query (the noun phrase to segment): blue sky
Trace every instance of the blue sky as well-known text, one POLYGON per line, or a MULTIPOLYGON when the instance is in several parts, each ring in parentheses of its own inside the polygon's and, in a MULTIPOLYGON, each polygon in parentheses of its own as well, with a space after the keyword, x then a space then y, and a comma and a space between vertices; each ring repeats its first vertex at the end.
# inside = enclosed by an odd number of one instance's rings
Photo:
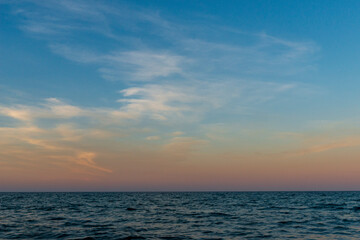
MULTIPOLYGON (((159 174, 159 169, 176 169, 179 160, 182 166, 204 167, 204 180, 213 176, 212 170, 222 165, 225 156, 231 155, 220 176, 224 175, 244 161, 242 169, 250 168, 254 175, 261 175, 261 169, 279 164, 271 159, 303 156, 314 153, 323 153, 322 159, 332 152, 349 148, 356 152, 360 143, 358 139, 359 128, 358 91, 359 34, 356 30, 360 20, 359 1, 120 1, 0 1, 0 130, 2 134, 1 147, 13 146, 11 151, 0 156, 0 163, 13 171, 24 170, 28 165, 61 166, 65 175, 77 168, 85 176, 74 180, 80 183, 86 179, 97 182, 103 187, 121 181, 114 176, 123 168, 130 165, 145 170, 148 165, 136 160, 148 155, 153 164, 154 169, 148 180, 135 179, 121 189, 144 189, 147 181, 153 182, 149 189, 187 189, 180 176, 173 179, 172 185, 160 186, 151 176, 159 174), (124 151, 130 163, 116 160, 124 151), (207 161, 209 152, 213 154, 211 164, 207 161), (35 158, 42 159, 40 163, 33 162, 35 158), (251 165, 259 160, 258 168, 251 165), (68 159, 67 164, 57 159, 68 159)), ((250 179, 248 184, 238 188, 226 181, 215 189, 269 189, 267 183, 250 179)), ((295 183, 284 186, 273 183, 272 188, 311 187, 299 184, 306 170, 295 183)), ((199 189, 212 187, 194 177, 199 189)), ((26 170, 29 179, 36 183, 35 171, 26 170)), ((9 189, 17 184, 7 179, 9 189)), ((319 170, 314 175, 329 176, 319 170)), ((192 176, 187 169, 183 169, 183 174, 192 176)), ((272 169, 275 175, 284 170, 272 169)), ((353 162, 344 167, 351 169, 353 162)), ((342 186, 351 188, 348 182, 342 186)))

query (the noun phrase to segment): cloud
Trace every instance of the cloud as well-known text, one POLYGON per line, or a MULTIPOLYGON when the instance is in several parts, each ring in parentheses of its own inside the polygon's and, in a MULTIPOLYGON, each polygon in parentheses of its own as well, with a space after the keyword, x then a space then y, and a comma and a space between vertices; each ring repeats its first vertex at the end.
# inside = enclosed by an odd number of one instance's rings
MULTIPOLYGON (((54 164, 61 163, 65 166, 72 168, 76 164, 92 170, 110 173, 111 170, 102 167, 95 163, 94 159, 97 153, 92 152, 84 152, 82 149, 87 140, 92 138, 98 140, 103 136, 93 133, 95 132, 91 129, 82 130, 74 128, 70 126, 60 125, 54 128, 42 128, 31 125, 24 127, 18 127, 0 128, 0 145, 4 146, 3 154, 12 156, 12 158, 19 158, 33 163, 34 156, 39 161, 42 159, 54 159, 54 164), (68 160, 65 165, 64 160, 68 160)), ((95 133, 96 133, 100 130, 96 130, 95 133)))
POLYGON ((123 89, 120 92, 124 97, 118 100, 121 106, 110 108, 89 108, 81 107, 65 103, 59 99, 53 98, 46 99, 43 103, 36 105, 14 105, 0 106, 0 115, 6 116, 15 119, 26 122, 35 121, 39 119, 75 119, 81 117, 97 122, 105 122, 109 123, 123 120, 147 118, 158 120, 165 120, 182 116, 186 112, 192 112, 196 111, 191 106, 193 103, 202 101, 204 100, 196 96, 192 90, 185 87, 181 87, 170 85, 146 85, 143 87, 135 87, 123 89))
POLYGON ((286 157, 297 157, 312 154, 325 152, 337 149, 352 147, 360 146, 360 138, 356 137, 348 137, 346 138, 331 142, 332 143, 317 144, 298 150, 289 151, 284 153, 286 157))
POLYGON ((231 34, 231 32, 219 29, 223 34, 222 42, 217 42, 210 37, 207 39, 197 39, 186 37, 180 38, 179 44, 187 55, 192 61, 186 72, 194 76, 199 77, 204 75, 220 78, 225 76, 229 77, 238 76, 246 77, 251 76, 263 77, 264 76, 291 76, 305 71, 314 70, 316 67, 314 61, 319 48, 314 42, 308 41, 291 41, 271 36, 267 34, 242 33, 231 34), (241 39, 237 42, 232 42, 226 43, 223 38, 227 36, 230 38, 241 39), (248 41, 250 44, 240 44, 244 41, 248 41))
POLYGON ((170 142, 164 145, 163 146, 162 151, 170 158, 174 160, 185 160, 192 154, 196 152, 199 148, 207 143, 209 143, 205 140, 189 137, 175 137, 170 140, 170 142))
POLYGON ((292 143, 292 149, 283 153, 286 157, 294 157, 326 152, 333 150, 354 147, 360 146, 360 138, 355 134, 358 134, 360 130, 357 126, 358 119, 348 119, 340 121, 318 120, 314 120, 308 121, 306 125, 306 129, 299 132, 282 132, 277 134, 276 137, 286 141, 287 144, 292 143))
POLYGON ((78 107, 71 105, 65 104, 61 101, 55 98, 48 98, 47 100, 46 98, 47 103, 45 106, 49 108, 50 112, 55 116, 62 118, 70 118, 79 116, 84 115, 84 113, 82 109, 78 107))
MULTIPOLYGON (((196 111, 191 105, 203 100, 194 94, 191 89, 184 87, 178 87, 170 85, 147 85, 143 87, 137 87, 125 89, 121 91, 125 98, 119 99, 118 102, 126 104, 121 109, 122 111, 132 115, 143 116, 148 116, 153 119, 158 120, 166 120, 182 117, 184 113, 189 113, 196 111)), ((191 117, 188 114, 187 117, 191 117)))
POLYGON ((62 119, 77 117, 85 114, 81 108, 72 105, 66 104, 59 100, 55 98, 46 99, 42 106, 17 105, 13 106, 0 106, 0 115, 7 116, 18 120, 25 121, 31 121, 35 119, 44 118, 52 118, 56 119, 57 118, 62 119))
POLYGON ((132 79, 137 80, 141 80, 146 81, 154 79, 158 77, 165 77, 170 76, 176 73, 181 75, 182 71, 180 64, 184 61, 184 57, 173 55, 168 53, 164 53, 137 51, 132 51, 128 52, 115 53, 104 57, 108 65, 109 66, 102 67, 100 70, 104 77, 108 79, 118 80, 118 76, 125 71, 123 66, 129 67, 133 69, 133 71, 129 73, 132 79))
POLYGON ((234 79, 229 81, 223 81, 222 83, 212 82, 206 83, 201 81, 187 82, 183 84, 167 83, 169 84, 149 84, 126 88, 118 92, 123 96, 116 101, 119 105, 111 107, 83 107, 70 104, 56 98, 48 98, 38 104, 27 105, 21 104, 0 104, 0 115, 19 120, 20 121, 29 123, 44 119, 53 120, 48 122, 50 123, 55 120, 72 122, 87 121, 88 126, 109 125, 125 126, 125 124, 136 124, 135 120, 152 120, 169 123, 180 123, 201 122, 208 113, 214 114, 219 111, 222 114, 243 114, 253 107, 279 96, 299 89, 299 86, 293 83, 287 83, 283 84, 270 82, 253 81, 251 82, 234 79))
POLYGON ((220 81, 222 77, 257 77, 266 75, 283 76, 290 76, 317 68, 314 63, 319 48, 316 43, 309 41, 288 40, 263 32, 251 33, 214 24, 212 19, 207 19, 206 26, 195 21, 186 22, 180 18, 173 18, 169 20, 156 10, 142 8, 134 4, 79 1, 48 1, 44 2, 31 2, 26 11, 22 10, 22 4, 12 6, 17 14, 22 16, 24 20, 22 27, 25 31, 38 34, 46 38, 52 51, 72 61, 95 65, 103 78, 118 81, 155 81, 176 79, 187 81, 196 78, 206 82, 214 78, 220 81), (112 47, 104 48, 102 43, 91 43, 82 38, 86 33, 94 34, 110 42, 112 47), (201 29, 202 35, 197 34, 201 29), (221 42, 217 39, 221 35, 221 42))
POLYGON ((61 44, 50 44, 50 49, 55 53, 67 59, 75 62, 84 63, 101 63, 103 60, 103 56, 100 55, 94 52, 89 51, 89 50, 77 47, 71 47, 61 44))
POLYGON ((161 138, 158 136, 150 136, 146 137, 146 140, 152 141, 153 140, 158 140, 161 138))
POLYGON ((176 132, 172 132, 171 135, 174 136, 180 136, 184 134, 184 132, 178 131, 174 131, 176 132))
MULTIPOLYGON (((11 5, 15 15, 20 19, 20 28, 31 36, 42 39, 49 48, 50 52, 71 61, 95 69, 103 79, 121 82, 112 84, 123 87, 117 101, 105 106, 87 107, 55 98, 48 98, 37 104, 26 103, 16 104, 0 103, 1 120, 12 120, 9 128, 0 128, 0 143, 7 146, 14 146, 14 152, 22 150, 21 157, 26 159, 25 150, 45 159, 51 159, 58 163, 65 161, 71 168, 75 166, 92 171, 111 173, 109 169, 102 167, 104 151, 96 151, 104 144, 107 151, 115 152, 118 148, 133 144, 136 153, 140 146, 161 144, 160 155, 173 159, 185 159, 197 153, 210 141, 220 141, 239 137, 231 124, 226 123, 238 122, 237 129, 242 127, 242 118, 238 115, 247 114, 264 103, 297 92, 306 86, 290 78, 296 74, 316 68, 315 60, 319 48, 313 41, 291 40, 265 33, 247 33, 237 29, 230 29, 225 26, 219 26, 210 19, 206 19, 206 24, 200 24, 195 20, 186 20, 175 17, 165 17, 164 13, 150 9, 144 9, 132 3, 91 1, 66 1, 32 1, 11 5), (200 129, 204 125, 210 127, 200 129)), ((342 145, 322 145, 310 148, 304 152, 322 151, 351 143, 346 142, 342 145)), ((104 98, 109 99, 106 92, 104 98)))
POLYGON ((360 144, 360 138, 353 138, 349 137, 338 142, 331 143, 318 145, 313 146, 298 153, 302 155, 308 154, 321 152, 328 151, 333 149, 344 148, 348 147, 359 146, 360 144))
POLYGON ((31 112, 27 109, 23 107, 14 108, 6 107, 0 107, 0 114, 3 115, 16 119, 24 121, 28 121, 32 119, 31 112))
POLYGON ((74 47, 58 44, 51 44, 50 48, 53 52, 62 56, 69 60, 86 64, 94 64, 98 66, 98 70, 105 79, 116 81, 123 79, 124 75, 128 80, 137 81, 150 81, 159 78, 171 76, 174 74, 182 74, 183 71, 181 65, 186 61, 185 57, 180 56, 165 52, 155 52, 138 50, 136 51, 115 51, 105 54, 96 53, 90 50, 83 49, 80 47, 74 47))
POLYGON ((90 168, 95 170, 102 171, 107 173, 111 173, 112 171, 112 170, 98 166, 94 161, 93 159, 96 157, 96 154, 92 152, 81 152, 77 154, 76 161, 77 164, 90 168))
MULTIPOLYGON (((316 52, 317 47, 314 43, 308 42, 292 42, 265 35, 261 35, 262 43, 257 43, 252 46, 230 45, 211 42, 203 40, 193 39, 188 39, 185 35, 182 40, 179 40, 178 46, 186 50, 180 52, 178 48, 150 50, 143 50, 139 49, 130 51, 113 50, 107 53, 101 53, 97 50, 80 46, 71 46, 63 44, 50 44, 50 49, 55 53, 64 57, 69 60, 86 64, 96 65, 99 72, 104 79, 115 81, 153 81, 168 80, 169 78, 176 77, 177 81, 185 81, 197 79, 207 82, 223 77, 232 78, 235 76, 262 76, 265 74, 278 75, 282 76, 287 75, 293 75, 303 71, 314 69, 312 57, 316 52)), ((245 40, 248 37, 244 35, 245 40)))
POLYGON ((61 1, 61 2, 49 0, 50 1, 28 1, 28 5, 26 9, 23 9, 21 2, 17 4, 12 4, 15 9, 14 13, 23 16, 22 21, 23 25, 20 27, 24 30, 33 34, 44 37, 51 37, 55 36, 58 37, 65 34, 69 34, 74 31, 91 31, 111 36, 111 32, 108 28, 105 14, 111 10, 102 4, 98 4, 93 0, 90 5, 89 2, 81 1, 61 1))

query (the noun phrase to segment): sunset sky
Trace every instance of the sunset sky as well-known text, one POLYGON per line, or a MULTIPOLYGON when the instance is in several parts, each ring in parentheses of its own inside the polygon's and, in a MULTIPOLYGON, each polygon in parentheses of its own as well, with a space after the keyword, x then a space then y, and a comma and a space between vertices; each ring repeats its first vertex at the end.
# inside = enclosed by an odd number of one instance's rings
POLYGON ((360 190, 360 1, 154 1, 0 1, 0 191, 198 191, 319 190, 360 190))

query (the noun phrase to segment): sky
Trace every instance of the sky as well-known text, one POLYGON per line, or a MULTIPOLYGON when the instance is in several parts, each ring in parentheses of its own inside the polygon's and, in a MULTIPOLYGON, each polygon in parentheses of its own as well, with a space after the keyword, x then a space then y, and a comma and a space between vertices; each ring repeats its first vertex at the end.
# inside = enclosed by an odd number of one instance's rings
POLYGON ((360 190, 360 94, 360 63, 359 1, 229 1, 77 1, 14 1, 0 0, 0 191, 281 191, 360 190))

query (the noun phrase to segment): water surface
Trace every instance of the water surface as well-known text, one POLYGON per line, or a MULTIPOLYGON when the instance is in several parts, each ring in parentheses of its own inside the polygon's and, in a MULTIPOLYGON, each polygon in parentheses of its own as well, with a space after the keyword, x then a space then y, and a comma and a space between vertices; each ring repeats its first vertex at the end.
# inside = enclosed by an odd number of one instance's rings
POLYGON ((0 193, 0 239, 265 239, 358 239, 360 235, 360 192, 222 192, 220 193, 0 193))

